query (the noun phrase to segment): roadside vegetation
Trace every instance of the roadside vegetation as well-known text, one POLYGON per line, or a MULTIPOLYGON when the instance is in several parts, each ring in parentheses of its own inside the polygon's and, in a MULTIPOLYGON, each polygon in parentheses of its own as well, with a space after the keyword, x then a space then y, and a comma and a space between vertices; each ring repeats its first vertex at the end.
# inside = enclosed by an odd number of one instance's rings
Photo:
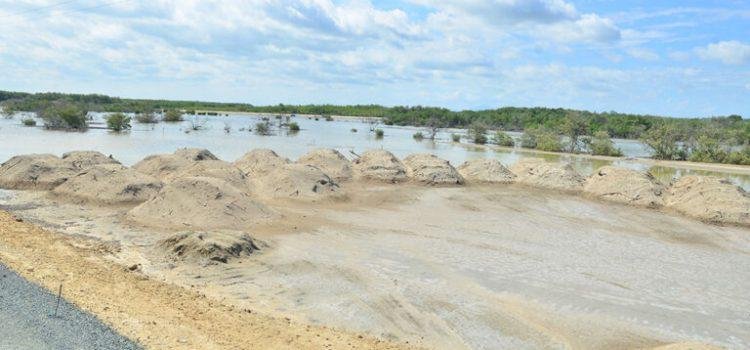
MULTIPOLYGON (((251 104, 156 100, 124 99, 100 95, 86 95, 51 93, 34 94, 0 91, 0 104, 5 112, 26 111, 37 112, 44 122, 45 127, 80 130, 87 127, 85 111, 114 112, 134 112, 150 110, 166 110, 164 120, 181 121, 183 113, 201 115, 218 115, 218 111, 252 112, 280 114, 302 114, 319 115, 328 121, 331 115, 363 116, 371 133, 380 138, 383 132, 378 125, 409 125, 425 128, 421 137, 433 139, 439 128, 468 128, 467 141, 482 144, 490 142, 509 146, 508 138, 492 135, 490 140, 487 134, 488 130, 524 132, 520 140, 509 139, 522 147, 558 152, 586 153, 615 156, 622 153, 612 145, 610 137, 640 140, 653 149, 654 158, 662 159, 743 164, 750 164, 750 122, 737 115, 702 118, 674 118, 613 112, 594 112, 555 108, 534 107, 530 108, 508 107, 475 111, 453 111, 443 108, 416 106, 387 107, 376 105, 291 105, 255 106, 251 104), (60 110, 60 104, 77 106, 73 108, 60 110)), ((456 137, 451 135, 453 142, 459 142, 456 137)))

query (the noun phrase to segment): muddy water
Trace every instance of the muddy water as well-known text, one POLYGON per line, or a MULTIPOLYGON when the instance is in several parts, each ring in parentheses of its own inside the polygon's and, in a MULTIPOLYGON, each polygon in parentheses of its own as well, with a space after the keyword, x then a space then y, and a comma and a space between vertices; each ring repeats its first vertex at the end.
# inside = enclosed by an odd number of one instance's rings
MULTIPOLYGON (((132 131, 121 133, 114 133, 104 129, 103 114, 92 114, 94 128, 82 133, 44 130, 40 127, 23 127, 21 121, 25 116, 18 115, 11 119, 0 118, 0 162, 18 154, 33 153, 47 153, 60 154, 67 151, 90 149, 112 155, 127 165, 131 165, 148 155, 159 153, 170 153, 181 147, 194 147, 207 148, 223 159, 231 161, 238 158, 252 148, 270 148, 287 157, 294 159, 313 148, 322 147, 336 148, 349 156, 352 151, 358 154, 368 149, 384 148, 401 157, 418 152, 429 152, 449 160, 456 165, 472 158, 495 157, 508 166, 526 156, 541 157, 551 161, 572 162, 581 173, 587 175, 597 168, 614 162, 606 160, 588 159, 562 154, 532 154, 518 150, 501 149, 493 150, 450 143, 450 133, 464 134, 466 130, 451 130, 439 134, 436 142, 425 140, 416 142, 412 136, 419 128, 379 125, 385 132, 385 138, 377 139, 369 130, 370 126, 360 121, 340 121, 330 122, 299 116, 291 119, 302 127, 302 132, 292 134, 276 130, 271 136, 262 136, 246 131, 260 121, 262 116, 238 115, 187 118, 183 123, 162 123, 153 125, 133 123, 132 131), (202 124, 202 130, 191 131, 193 123, 202 124)), ((669 167, 648 167, 642 163, 622 158, 613 164, 640 170, 649 170, 665 183, 684 174, 716 175, 726 177, 746 189, 750 189, 750 176, 743 174, 721 173, 669 167)), ((650 151, 643 144, 632 140, 615 140, 616 146, 620 148, 627 157, 647 157, 650 151)), ((520 133, 509 133, 514 137, 520 137, 520 133)), ((272 117, 271 122, 275 124, 277 120, 272 117)))

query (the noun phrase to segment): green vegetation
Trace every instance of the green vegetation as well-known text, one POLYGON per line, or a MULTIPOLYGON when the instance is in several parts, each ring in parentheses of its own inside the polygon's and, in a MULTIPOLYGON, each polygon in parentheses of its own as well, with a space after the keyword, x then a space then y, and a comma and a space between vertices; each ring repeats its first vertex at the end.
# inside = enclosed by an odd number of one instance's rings
POLYGON ((493 137, 493 143, 494 143, 500 146, 509 147, 513 147, 515 144, 513 138, 506 133, 502 131, 497 131, 493 137))
POLYGON ((138 123, 149 124, 154 124, 159 122, 154 112, 142 112, 137 114, 136 114, 135 118, 138 123))
POLYGON ((79 106, 74 104, 66 103, 56 103, 50 105, 42 110, 39 115, 44 122, 45 128, 50 129, 83 130, 87 129, 88 127, 87 111, 79 106))
POLYGON ((617 156, 621 156, 622 154, 621 150, 615 147, 613 142, 609 136, 606 131, 601 130, 595 133, 592 139, 585 139, 589 149, 593 155, 617 156))
POLYGON ((421 132, 417 132, 413 134, 413 138, 418 141, 420 141, 424 139, 424 134, 421 132))
POLYGON ((120 131, 132 128, 130 124, 131 118, 120 112, 111 114, 106 117, 106 121, 108 128, 116 132, 120 132, 120 131))
POLYGON ((267 121, 262 121, 264 122, 259 122, 255 124, 255 133, 259 135, 265 136, 270 135, 270 123, 267 121))
MULTIPOLYGON (((164 115, 163 120, 166 122, 179 122, 183 121, 182 112, 177 110, 172 109, 165 112, 164 115)), ((196 113, 192 113, 193 116, 196 113)))
POLYGON ((288 124, 288 128, 290 132, 298 132, 301 130, 299 124, 295 122, 292 122, 288 124))
POLYGON ((452 141, 457 143, 460 142, 461 138, 461 136, 460 134, 452 133, 451 136, 452 141))
POLYGON ((35 120, 31 118, 26 118, 22 120, 23 125, 29 127, 36 126, 37 124, 36 120, 35 120))
POLYGON ((384 130, 382 129, 375 129, 375 134, 376 138, 380 139, 384 137, 384 130))
POLYGON ((352 128, 351 131, 352 133, 356 133, 359 131, 355 128, 352 128))
POLYGON ((471 139, 474 143, 479 144, 483 144, 487 143, 487 138, 486 134, 487 132, 487 128, 485 124, 481 122, 473 122, 469 127, 467 131, 469 139, 471 139))
MULTIPOLYGON (((0 104, 5 114, 20 111, 37 112, 47 128, 86 129, 85 111, 110 112, 137 112, 153 110, 168 110, 167 114, 196 113, 202 115, 217 115, 219 111, 319 115, 329 121, 332 115, 363 116, 374 134, 378 125, 408 125, 428 128, 423 136, 430 138, 438 128, 470 128, 479 124, 491 129, 507 131, 524 131, 521 147, 574 152, 588 151, 595 154, 618 154, 617 150, 602 138, 605 134, 615 138, 640 139, 654 150, 654 158, 678 160, 689 159, 700 161, 745 164, 750 153, 750 120, 743 120, 740 115, 721 116, 706 118, 672 118, 650 115, 629 114, 614 112, 594 112, 555 108, 535 107, 531 108, 509 107, 474 111, 470 110, 456 111, 436 107, 360 105, 341 106, 331 105, 291 105, 255 106, 251 104, 190 101, 127 99, 98 95, 47 93, 32 94, 19 92, 0 91, 0 104), (76 112, 59 106, 75 106, 76 112)), ((470 130, 469 137, 475 143, 487 142, 486 137, 470 130)))

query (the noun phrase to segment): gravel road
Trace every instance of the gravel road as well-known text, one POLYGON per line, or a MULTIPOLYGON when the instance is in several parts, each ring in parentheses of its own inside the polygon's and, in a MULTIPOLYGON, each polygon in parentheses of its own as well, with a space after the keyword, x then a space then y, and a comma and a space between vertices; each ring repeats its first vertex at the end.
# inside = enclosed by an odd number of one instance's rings
MULTIPOLYGON (((141 349, 137 344, 118 334, 93 316, 62 300, 56 316, 53 315, 56 304, 56 296, 36 285, 27 281, 0 263, 0 349, 6 350, 23 349, 141 349)), ((63 286, 63 296, 66 291, 63 286)))

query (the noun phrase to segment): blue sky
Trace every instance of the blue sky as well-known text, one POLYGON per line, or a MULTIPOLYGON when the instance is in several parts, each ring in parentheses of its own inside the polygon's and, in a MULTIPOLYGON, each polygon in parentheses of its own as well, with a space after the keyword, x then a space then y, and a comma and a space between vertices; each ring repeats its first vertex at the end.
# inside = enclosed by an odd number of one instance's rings
POLYGON ((750 0, 703 1, 527 0, 200 0, 68 0, 0 0, 0 90, 96 93, 139 98, 192 99, 260 104, 303 103, 427 105, 461 109, 480 109, 507 106, 542 106, 655 114, 683 117, 740 114, 750 119, 750 0))

